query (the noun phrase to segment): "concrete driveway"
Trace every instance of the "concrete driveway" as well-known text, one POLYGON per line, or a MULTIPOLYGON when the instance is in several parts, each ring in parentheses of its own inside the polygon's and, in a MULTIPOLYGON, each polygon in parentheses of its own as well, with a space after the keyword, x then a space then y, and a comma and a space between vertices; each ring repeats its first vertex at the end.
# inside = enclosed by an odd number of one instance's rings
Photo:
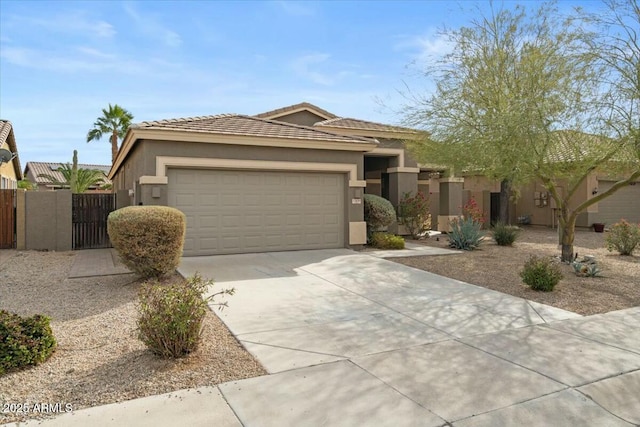
POLYGON ((234 287, 237 293, 229 299, 229 308, 218 314, 247 349, 260 360, 271 375, 219 385, 219 390, 233 412, 228 411, 228 424, 251 426, 387 425, 400 426, 462 426, 563 425, 626 426, 640 423, 640 308, 585 317, 400 265, 370 254, 341 250, 331 250, 184 258, 179 271, 185 276, 198 272, 217 281, 212 290, 234 287))

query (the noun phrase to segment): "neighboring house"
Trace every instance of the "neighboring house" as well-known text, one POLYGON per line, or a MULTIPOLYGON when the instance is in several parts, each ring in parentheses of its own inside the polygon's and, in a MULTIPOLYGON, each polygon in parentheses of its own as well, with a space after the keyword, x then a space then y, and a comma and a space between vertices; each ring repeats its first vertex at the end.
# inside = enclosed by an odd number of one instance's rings
MULTIPOLYGON (((37 185, 37 190, 42 191, 49 191, 64 188, 59 184, 41 175, 48 175, 54 178, 58 182, 64 182, 64 177, 57 169, 64 165, 62 163, 40 162, 27 162, 25 167, 24 174, 24 178, 37 185)), ((87 191, 88 193, 97 192, 103 192, 102 188, 112 182, 106 176, 110 170, 110 166, 102 165, 78 164, 78 169, 100 170, 105 176, 102 182, 92 187, 87 191)))
MULTIPOLYGON (((0 189, 13 189, 17 188, 17 181, 22 180, 22 172, 18 155, 11 162, 0 165, 0 189)), ((6 120, 0 120, 0 148, 9 150, 12 153, 17 153, 18 151, 14 131, 11 122, 6 120)))
MULTIPOLYGON (((364 193, 382 195, 396 206, 404 193, 420 190, 430 195, 434 226, 443 231, 449 230, 450 220, 459 216, 463 203, 473 196, 489 218, 496 219, 499 211, 499 184, 482 177, 442 178, 442 167, 417 163, 406 150, 403 141, 418 136, 415 130, 350 118, 341 117, 308 103, 302 103, 252 116, 231 114, 142 122, 129 128, 109 175, 117 195, 118 206, 139 205, 166 205, 178 208, 187 215, 187 228, 184 252, 186 256, 307 249, 357 247, 367 242, 362 197, 364 193)), ((541 215, 533 215, 529 203, 544 197, 532 188, 522 192, 521 200, 511 209, 513 219, 520 215, 530 215, 534 224, 541 215)), ((395 223, 390 231, 403 232, 395 223)), ((604 211, 604 203, 600 203, 600 216, 604 211)), ((607 183, 602 181, 598 184, 603 188, 607 183)))

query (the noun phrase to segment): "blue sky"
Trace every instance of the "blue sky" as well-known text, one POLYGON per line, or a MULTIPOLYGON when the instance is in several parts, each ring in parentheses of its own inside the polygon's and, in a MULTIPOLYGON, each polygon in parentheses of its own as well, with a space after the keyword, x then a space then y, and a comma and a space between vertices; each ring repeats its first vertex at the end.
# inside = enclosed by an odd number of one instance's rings
MULTIPOLYGON (((134 122, 225 113, 254 114, 304 101, 311 102, 338 115, 388 123, 398 123, 400 118, 393 112, 403 103, 398 91, 406 84, 414 91, 429 91, 430 85, 419 74, 420 64, 450 49, 437 32, 444 26, 455 28, 469 23, 479 8, 486 9, 488 2, 411 1, 373 2, 204 1, 64 2, 1 0, 0 5, 0 118, 12 121, 23 168, 27 161, 70 161, 74 148, 78 150, 80 163, 111 164, 109 140, 86 143, 86 134, 107 103, 117 103, 134 114, 134 122)), ((601 6, 593 1, 562 1, 562 9, 579 3, 590 9, 601 6)), ((507 8, 516 2, 505 2, 507 8)))

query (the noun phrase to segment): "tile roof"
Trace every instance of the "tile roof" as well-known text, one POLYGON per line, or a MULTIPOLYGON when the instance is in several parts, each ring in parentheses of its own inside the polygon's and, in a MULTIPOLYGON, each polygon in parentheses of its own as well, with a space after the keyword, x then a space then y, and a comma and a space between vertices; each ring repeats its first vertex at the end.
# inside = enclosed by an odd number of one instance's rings
POLYGON ((207 133, 227 135, 262 137, 318 141, 326 141, 346 143, 369 143, 376 142, 369 138, 347 136, 315 128, 282 122, 275 120, 269 120, 256 117, 236 114, 221 114, 223 115, 205 116, 184 118, 142 122, 131 126, 132 130, 140 129, 172 130, 199 133, 207 133))
MULTIPOLYGON (((25 177, 30 170, 35 179, 35 183, 42 185, 50 184, 52 182, 48 179, 38 175, 50 175, 58 181, 64 181, 62 173, 57 170, 59 167, 63 166, 63 163, 43 162, 27 162, 24 173, 25 177)), ((78 163, 78 169, 94 169, 99 170, 105 174, 105 178, 103 179, 103 183, 108 183, 110 182, 106 177, 110 169, 110 165, 102 165, 82 164, 78 163)))
MULTIPOLYGON (((0 119, 0 148, 6 143, 10 152, 17 153, 17 145, 15 140, 15 136, 11 122, 7 120, 0 119)), ((17 156, 12 160, 14 167, 15 171, 17 175, 18 179, 22 179, 22 170, 20 165, 19 156, 17 156)))
POLYGON ((319 127, 328 126, 337 128, 341 128, 359 130, 377 131, 396 132, 405 132, 415 133, 416 131, 412 129, 395 126, 351 118, 335 117, 335 118, 319 122, 313 125, 319 127))
POLYGON ((289 106, 280 108, 255 115, 254 117, 263 118, 267 118, 271 117, 284 115, 288 113, 304 109, 316 110, 316 111, 329 118, 336 118, 337 116, 325 110, 310 103, 306 102, 300 103, 289 106))

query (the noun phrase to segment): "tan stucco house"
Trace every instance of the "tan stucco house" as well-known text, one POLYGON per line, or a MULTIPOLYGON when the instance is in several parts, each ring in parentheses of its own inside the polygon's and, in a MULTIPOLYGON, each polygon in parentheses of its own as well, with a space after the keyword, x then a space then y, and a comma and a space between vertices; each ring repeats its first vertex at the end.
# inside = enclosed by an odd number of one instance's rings
MULTIPOLYGON (((22 179, 22 172, 20 164, 19 157, 16 155, 10 162, 1 164, 0 167, 0 189, 13 189, 17 188, 17 182, 22 179)), ((11 122, 6 120, 0 120, 0 148, 8 150, 12 153, 18 153, 14 131, 11 122)))
MULTIPOLYGON (((132 126, 127 133, 109 175, 118 196, 118 205, 157 204, 176 207, 187 214, 187 231, 184 255, 199 255, 360 246, 366 242, 366 226, 363 215, 362 195, 366 192, 380 193, 396 204, 404 191, 417 191, 421 169, 403 150, 401 140, 411 136, 411 130, 354 119, 341 118, 311 104, 303 103, 253 116, 232 114, 143 122, 132 126)), ((421 182, 428 187, 428 178, 421 182)))
MULTIPOLYGON (((499 210, 499 184, 482 177, 444 178, 440 167, 416 163, 402 142, 419 135, 414 130, 356 119, 340 117, 312 104, 302 103, 252 116, 231 114, 143 122, 130 127, 109 174, 120 207, 131 205, 166 205, 178 208, 187 215, 187 231, 184 252, 186 256, 325 248, 357 247, 367 242, 362 199, 364 193, 382 195, 396 206, 405 192, 422 191, 430 196, 434 228, 447 232, 451 219, 460 216, 462 205, 473 196, 488 220, 497 218, 499 210)), ((544 206, 535 205, 542 196, 534 188, 522 190, 520 201, 510 208, 514 223, 518 216, 528 215, 534 224, 553 225, 543 214, 544 206)), ((582 219, 582 225, 609 215, 601 202, 599 210, 582 219)), ((636 187, 621 196, 622 201, 636 197, 636 187)), ((402 228, 394 224, 390 231, 402 233, 402 228)), ((608 184, 604 181, 597 181, 601 189, 608 184)), ((620 209, 613 198, 612 209, 620 209)), ((625 211, 633 212, 635 204, 625 211)))

